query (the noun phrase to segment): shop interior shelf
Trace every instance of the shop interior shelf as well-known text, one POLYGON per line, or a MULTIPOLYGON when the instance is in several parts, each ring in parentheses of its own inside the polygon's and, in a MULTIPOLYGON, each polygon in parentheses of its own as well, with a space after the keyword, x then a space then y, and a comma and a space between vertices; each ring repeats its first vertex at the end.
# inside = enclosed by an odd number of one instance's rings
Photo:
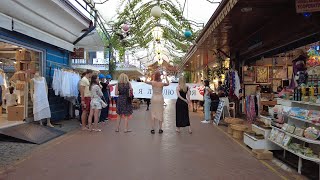
POLYGON ((291 133, 287 132, 284 130, 273 126, 272 128, 282 132, 290 136, 303 141, 308 143, 320 145, 320 141, 318 140, 313 140, 298 136, 291 133))
POLYGON ((279 98, 277 98, 279 104, 287 106, 289 106, 287 105, 292 106, 288 104, 294 103, 306 105, 315 106, 320 106, 320 103, 315 103, 300 101, 287 100, 279 98))
POLYGON ((270 121, 272 120, 272 117, 268 117, 266 116, 260 115, 260 118, 266 119, 270 121))
POLYGON ((302 104, 306 105, 315 106, 320 106, 320 103, 313 103, 309 102, 297 101, 291 101, 294 103, 302 104))
POLYGON ((314 123, 310 120, 308 120, 296 117, 292 116, 288 116, 289 118, 301 121, 312 124, 318 126, 320 126, 320 124, 318 123, 314 123))
POLYGON ((297 153, 287 147, 283 146, 283 145, 276 142, 270 139, 268 140, 279 146, 285 150, 291 152, 293 154, 294 154, 303 159, 311 161, 318 163, 320 163, 320 159, 318 158, 309 157, 304 155, 300 153, 297 153))
POLYGON ((252 124, 252 127, 256 128, 262 131, 271 131, 271 128, 270 127, 266 128, 264 128, 254 124, 252 124))

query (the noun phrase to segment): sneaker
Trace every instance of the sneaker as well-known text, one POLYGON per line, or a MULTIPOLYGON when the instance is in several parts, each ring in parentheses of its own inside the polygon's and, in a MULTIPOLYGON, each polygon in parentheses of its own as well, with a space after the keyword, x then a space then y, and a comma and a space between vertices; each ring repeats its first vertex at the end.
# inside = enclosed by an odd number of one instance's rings
POLYGON ((202 121, 201 122, 201 123, 205 123, 206 124, 210 123, 210 121, 204 120, 202 121))

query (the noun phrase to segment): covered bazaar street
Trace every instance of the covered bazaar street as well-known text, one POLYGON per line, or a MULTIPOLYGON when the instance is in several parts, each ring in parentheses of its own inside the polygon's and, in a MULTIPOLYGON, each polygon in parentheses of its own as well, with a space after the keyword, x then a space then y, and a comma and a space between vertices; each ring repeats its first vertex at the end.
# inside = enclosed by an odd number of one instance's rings
POLYGON ((40 146, 37 150, 33 151, 29 157, 19 162, 10 169, 2 173, 0 179, 15 180, 44 180, 57 179, 98 180, 102 179, 119 180, 129 179, 138 180, 154 180, 158 179, 173 180, 181 179, 185 180, 240 179, 270 179, 274 180, 284 178, 278 171, 269 167, 266 162, 255 159, 245 148, 240 145, 219 128, 208 124, 201 124, 202 116, 200 112, 196 113, 190 112, 193 128, 193 134, 188 134, 187 129, 179 134, 175 132, 175 106, 174 101, 169 101, 165 109, 165 115, 164 134, 160 135, 159 134, 151 135, 148 127, 149 123, 144 106, 134 112, 134 116, 130 123, 133 132, 126 134, 122 132, 118 133, 114 131, 115 122, 108 122, 101 133, 93 133, 77 130, 40 146))

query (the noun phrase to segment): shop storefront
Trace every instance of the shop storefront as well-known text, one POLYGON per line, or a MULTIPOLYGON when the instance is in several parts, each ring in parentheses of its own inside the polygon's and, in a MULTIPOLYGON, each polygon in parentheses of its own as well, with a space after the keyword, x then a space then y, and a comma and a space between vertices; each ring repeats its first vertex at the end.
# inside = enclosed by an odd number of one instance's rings
MULTIPOLYGON (((197 44, 192 47, 181 66, 180 70, 187 69, 191 62, 196 61, 198 56, 204 62, 203 69, 208 68, 222 67, 226 58, 230 57, 230 68, 218 68, 227 72, 219 72, 220 77, 216 80, 216 75, 210 76, 209 70, 209 80, 213 83, 217 81, 226 79, 231 70, 237 72, 241 82, 240 86, 239 97, 235 99, 229 96, 229 100, 234 99, 237 109, 238 115, 243 114, 248 122, 252 122, 252 128, 265 135, 263 139, 251 134, 245 134, 245 143, 253 149, 282 150, 290 155, 282 157, 283 153, 280 150, 281 156, 277 156, 278 151, 274 151, 274 155, 296 167, 299 172, 313 178, 318 177, 319 149, 319 129, 317 120, 319 111, 319 98, 318 94, 319 88, 319 51, 320 29, 317 23, 320 19, 319 11, 314 9, 310 12, 306 8, 302 11, 298 8, 311 6, 300 6, 299 3, 316 3, 284 0, 251 2, 239 0, 224 0, 220 5, 197 40, 197 44)), ((235 85, 231 83, 226 86, 235 85)))
POLYGON ((51 120, 61 120, 69 117, 71 113, 69 112, 70 104, 62 97, 56 96, 52 88, 52 82, 55 69, 71 69, 70 54, 73 50, 75 44, 81 40, 82 32, 92 24, 91 20, 78 11, 74 6, 66 1, 64 2, 60 1, 54 2, 50 1, 40 4, 36 4, 25 2, 18 3, 10 0, 0 4, 0 60, 1 76, 3 80, 2 87, 2 110, 0 128, 3 128, 22 123, 32 121, 34 117, 33 112, 32 89, 33 85, 31 79, 38 73, 40 77, 44 77, 47 83, 49 104, 51 112, 51 120), (7 107, 10 102, 3 100, 6 96, 13 100, 17 95, 17 102, 12 100, 13 107, 7 107), (11 95, 9 91, 10 87, 15 88, 11 95), (34 9, 37 9, 36 14, 34 9), (24 16, 28 14, 31 16, 24 16))
POLYGON ((30 111, 28 107, 31 106, 32 108, 32 103, 28 89, 30 89, 28 81, 31 77, 30 78, 31 73, 40 72, 44 71, 40 68, 43 62, 43 56, 41 51, 36 51, 30 47, 26 47, 18 46, 19 45, 3 41, 0 41, 1 47, 0 57, 1 61, 1 74, 0 79, 2 90, 1 96, 2 102, 2 108, 0 109, 1 115, 1 124, 8 124, 21 122, 25 119, 32 117, 32 113, 27 112, 30 111))
MULTIPOLYGON (((21 123, 25 120, 32 119, 33 117, 33 113, 32 108, 33 106, 30 93, 30 80, 37 71, 41 76, 46 77, 48 84, 52 79, 52 72, 49 71, 55 67, 68 67, 69 59, 69 52, 50 45, 40 41, 38 41, 20 33, 12 32, 0 28, 0 41, 1 47, 0 56, 1 62, 0 67, 2 71, 3 84, 2 87, 3 110, 2 115, 1 122, 4 126, 8 126, 21 123), (9 87, 11 86, 15 89, 13 94, 16 94, 18 100, 17 103, 18 106, 7 108, 4 99, 9 92, 9 87)), ((62 107, 59 112, 52 111, 52 119, 55 120, 67 115, 68 111, 65 110, 66 107, 62 107)), ((48 102, 53 106, 55 106, 55 104, 48 102)))

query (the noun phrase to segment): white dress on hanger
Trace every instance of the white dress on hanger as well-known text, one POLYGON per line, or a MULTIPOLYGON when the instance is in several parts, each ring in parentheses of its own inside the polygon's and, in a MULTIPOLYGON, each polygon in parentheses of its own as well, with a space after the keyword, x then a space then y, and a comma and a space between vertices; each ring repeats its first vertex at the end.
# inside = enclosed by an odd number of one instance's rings
POLYGON ((48 118, 51 118, 51 113, 48 100, 46 85, 46 82, 44 77, 42 77, 41 80, 38 80, 34 78, 32 79, 34 83, 33 105, 34 122, 35 121, 37 121, 48 118))

